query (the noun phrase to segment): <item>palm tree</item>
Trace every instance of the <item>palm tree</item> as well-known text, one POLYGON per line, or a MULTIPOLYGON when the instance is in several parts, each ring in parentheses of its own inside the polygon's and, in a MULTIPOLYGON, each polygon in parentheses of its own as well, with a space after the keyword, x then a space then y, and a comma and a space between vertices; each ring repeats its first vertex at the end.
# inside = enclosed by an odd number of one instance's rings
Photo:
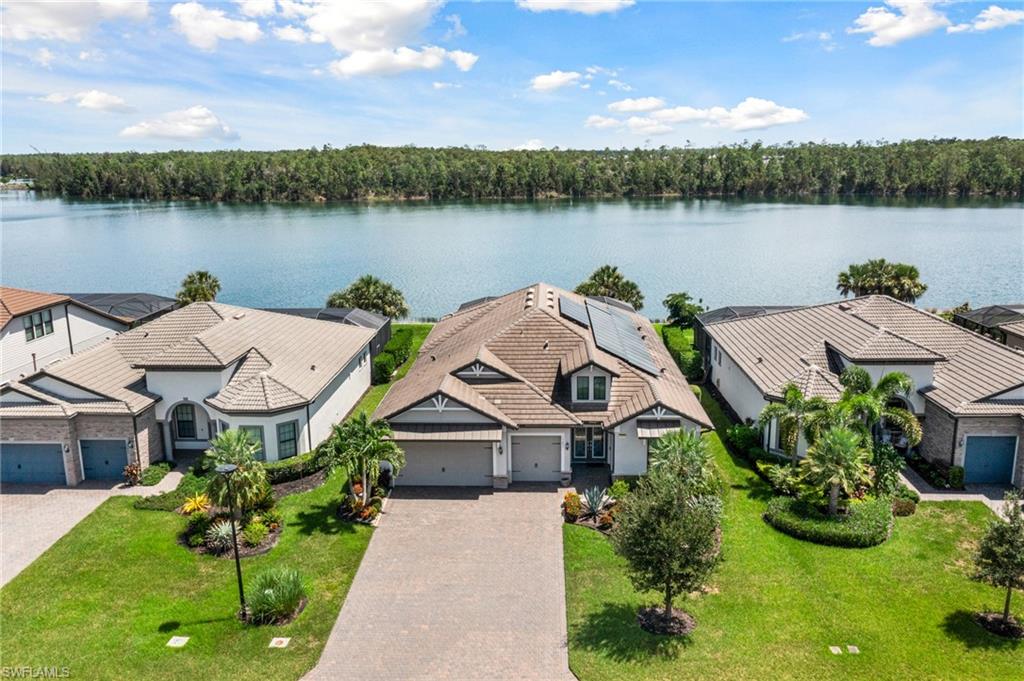
POLYGON ((839 273, 837 280, 837 289, 844 297, 851 294, 858 296, 873 294, 884 294, 905 302, 914 302, 927 291, 927 286, 919 281, 919 272, 916 267, 902 263, 890 263, 883 259, 874 259, 862 264, 851 264, 846 271, 839 273))
POLYGON ((828 511, 830 516, 837 516, 840 491, 849 494, 853 492, 859 484, 871 482, 868 467, 872 454, 863 444, 860 434, 846 428, 834 427, 823 432, 815 443, 808 449, 807 456, 801 464, 804 480, 815 486, 829 488, 829 502, 828 511))
POLYGON ((650 469, 652 473, 661 472, 673 473, 684 479, 695 494, 714 494, 717 490, 717 478, 712 455, 705 440, 698 434, 683 429, 679 429, 662 436, 651 444, 650 457, 650 469))
POLYGON ((806 397, 794 383, 788 383, 783 390, 783 400, 779 402, 772 402, 764 407, 759 417, 759 423, 762 428, 767 427, 773 420, 777 420, 780 431, 780 443, 784 451, 791 459, 794 466, 798 464, 797 455, 797 446, 800 433, 804 430, 804 423, 816 413, 828 409, 828 403, 820 397, 806 397))
POLYGON ((362 484, 362 500, 364 504, 369 501, 371 488, 379 478, 381 463, 388 462, 395 474, 405 465, 405 456, 400 447, 391 439, 392 431, 385 420, 371 420, 364 411, 343 423, 334 425, 332 435, 325 445, 324 451, 330 468, 345 468, 351 476, 358 476, 362 484))
POLYGON ((845 387, 841 401, 847 405, 853 414, 857 415, 869 429, 881 422, 894 424, 901 429, 910 446, 915 446, 921 442, 922 430, 919 421, 909 410, 891 405, 896 397, 909 395, 914 386, 912 379, 904 372, 889 372, 880 377, 875 384, 865 369, 852 365, 844 370, 840 377, 840 383, 845 387))
POLYGON ((693 298, 686 292, 678 292, 676 293, 671 293, 664 299, 663 304, 669 312, 669 323, 687 327, 693 326, 696 316, 707 310, 702 303, 702 299, 695 302, 693 298))
POLYGON ((198 270, 188 273, 181 283, 181 287, 176 296, 177 301, 183 305, 195 302, 213 302, 221 289, 221 285, 217 277, 204 270, 198 270))
POLYGON ((388 282, 383 281, 371 275, 364 275, 344 289, 336 291, 329 296, 326 302, 326 307, 354 307, 378 313, 394 319, 402 318, 408 315, 409 309, 401 291, 388 282))
POLYGON ((221 432, 212 442, 206 454, 211 465, 234 464, 238 469, 230 476, 230 487, 224 477, 216 474, 210 478, 206 491, 212 501, 219 506, 229 506, 229 489, 235 508, 240 510, 253 507, 265 498, 268 492, 268 481, 263 464, 255 458, 261 445, 244 431, 237 429, 230 429, 221 432))
POLYGON ((606 296, 631 304, 636 311, 642 309, 644 297, 636 283, 627 279, 621 274, 616 266, 604 265, 593 272, 588 279, 577 286, 574 293, 586 296, 606 296))

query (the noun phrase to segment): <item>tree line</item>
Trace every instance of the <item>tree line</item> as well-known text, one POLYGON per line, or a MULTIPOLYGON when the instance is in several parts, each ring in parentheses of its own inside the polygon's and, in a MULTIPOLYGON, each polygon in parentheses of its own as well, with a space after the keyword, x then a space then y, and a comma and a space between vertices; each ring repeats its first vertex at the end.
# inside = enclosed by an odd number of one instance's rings
POLYGON ((464 147, 439 148, 358 146, 282 151, 194 151, 6 155, 0 158, 0 175, 32 178, 36 189, 74 198, 181 199, 246 202, 290 202, 392 199, 493 199, 675 196, 692 197, 743 196, 976 196, 1021 197, 1024 193, 1024 140, 1000 137, 983 140, 918 140, 884 143, 768 145, 749 143, 709 148, 501 151, 464 147))

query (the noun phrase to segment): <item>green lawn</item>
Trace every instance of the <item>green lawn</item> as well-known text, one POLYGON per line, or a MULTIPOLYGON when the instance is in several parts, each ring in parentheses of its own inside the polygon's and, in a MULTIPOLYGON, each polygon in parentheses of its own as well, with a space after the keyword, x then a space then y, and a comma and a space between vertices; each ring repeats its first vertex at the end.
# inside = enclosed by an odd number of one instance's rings
MULTIPOLYGON (((603 536, 582 526, 564 526, 570 667, 582 681, 605 679, 914 679, 1024 679, 1024 646, 988 634, 971 621, 972 610, 1001 608, 1003 593, 967 579, 972 547, 993 515, 980 502, 922 503, 916 515, 899 519, 890 541, 871 549, 830 548, 799 541, 773 530, 760 519, 771 492, 743 460, 732 458, 714 433, 707 437, 728 486, 722 563, 714 575, 709 593, 679 603, 696 617, 699 626, 688 641, 647 635, 634 623, 637 606, 658 601, 656 594, 637 595, 625 576, 623 565, 603 536), (829 645, 859 645, 860 655, 831 655, 829 645)), ((726 422, 719 408, 705 398, 705 405, 718 427, 726 422)), ((1018 616, 1024 615, 1023 593, 1014 602, 1018 616)))
POLYGON ((306 580, 311 601, 295 622, 285 626, 248 627, 234 618, 238 605, 233 561, 192 554, 175 542, 186 520, 175 513, 134 510, 129 496, 109 499, 0 591, 0 663, 4 666, 68 666, 73 678, 120 679, 297 679, 317 662, 371 536, 371 528, 338 521, 334 512, 341 480, 333 477, 317 490, 284 498, 279 504, 287 526, 278 545, 266 555, 242 559, 244 575, 277 565, 297 568, 306 580), (193 637, 184 649, 176 650, 164 646, 173 634, 193 637), (293 638, 288 649, 268 649, 269 640, 276 635, 293 638))
POLYGON ((389 389, 395 382, 405 376, 415 360, 418 351, 433 325, 428 323, 417 323, 413 324, 393 324, 393 331, 403 327, 413 329, 413 339, 409 358, 403 365, 398 368, 392 381, 388 383, 371 387, 353 411, 352 415, 363 413, 372 414, 373 411, 382 400, 389 389))

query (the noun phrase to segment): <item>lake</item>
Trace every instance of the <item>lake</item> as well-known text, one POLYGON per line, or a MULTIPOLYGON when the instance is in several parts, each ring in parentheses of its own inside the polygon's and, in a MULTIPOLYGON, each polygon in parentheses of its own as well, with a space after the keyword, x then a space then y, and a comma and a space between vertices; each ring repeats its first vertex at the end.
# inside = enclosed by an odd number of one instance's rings
POLYGON ((0 279, 6 285, 49 291, 144 291, 173 296, 183 275, 193 269, 210 269, 222 282, 221 302, 257 307, 321 305, 328 294, 366 272, 392 282, 404 291, 414 317, 437 317, 474 298, 506 292, 539 280, 571 289, 601 264, 615 264, 642 288, 649 317, 665 316, 661 301, 669 291, 688 291, 712 307, 730 304, 807 304, 836 299, 835 276, 851 263, 879 257, 916 264, 928 289, 920 305, 946 307, 969 301, 975 306, 1024 301, 1024 208, 1018 202, 896 201, 790 202, 697 200, 579 201, 293 205, 235 205, 174 202, 87 202, 35 197, 31 192, 1 192, 0 279))

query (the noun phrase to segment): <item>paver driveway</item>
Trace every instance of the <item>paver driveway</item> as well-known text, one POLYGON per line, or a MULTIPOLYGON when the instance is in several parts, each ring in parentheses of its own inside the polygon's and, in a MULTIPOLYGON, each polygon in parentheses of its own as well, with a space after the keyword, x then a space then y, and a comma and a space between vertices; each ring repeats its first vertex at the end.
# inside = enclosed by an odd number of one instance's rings
POLYGON ((382 522, 375 532, 320 661, 306 679, 574 679, 568 668, 560 500, 556 487, 539 486, 502 491, 456 489, 398 488, 388 503, 382 522))

